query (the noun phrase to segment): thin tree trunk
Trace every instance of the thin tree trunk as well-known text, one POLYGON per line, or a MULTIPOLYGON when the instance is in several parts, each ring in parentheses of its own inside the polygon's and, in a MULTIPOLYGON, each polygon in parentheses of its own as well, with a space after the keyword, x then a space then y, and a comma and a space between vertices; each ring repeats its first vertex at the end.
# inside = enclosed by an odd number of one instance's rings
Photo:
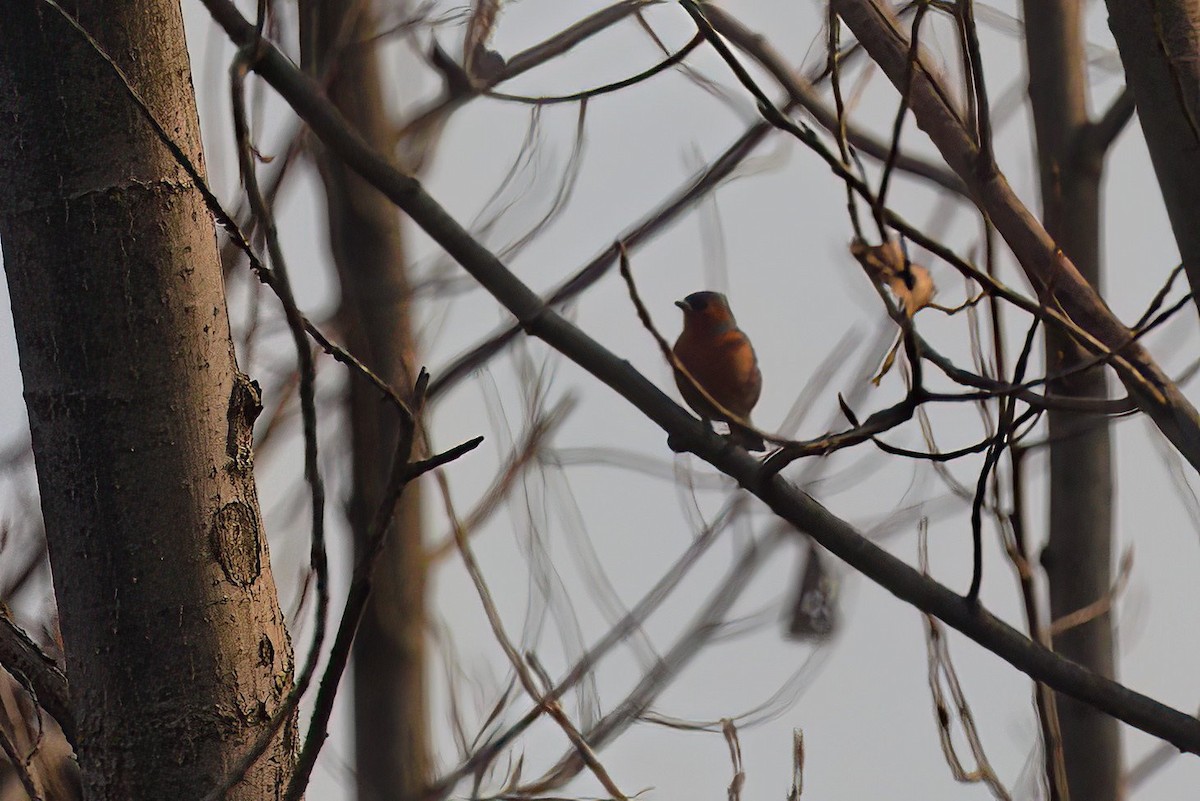
MULTIPOLYGON (((405 491, 393 521, 393 530, 378 565, 372 598, 366 610, 353 652, 356 794, 361 801, 413 797, 427 786, 432 768, 427 706, 425 569, 419 487, 414 484, 405 491)), ((400 391, 413 385, 414 343, 409 305, 410 297, 399 215, 394 205, 335 157, 318 152, 327 198, 331 247, 343 295, 339 318, 349 346, 367 365, 400 391)), ((376 50, 367 44, 377 32, 375 8, 371 1, 302 3, 302 40, 315 49, 307 64, 327 78, 329 97, 372 146, 384 153, 394 144, 394 130, 387 117, 376 50)), ((398 431, 394 410, 381 403, 377 390, 356 381, 349 386, 354 488, 348 515, 358 544, 363 544, 373 510, 378 506, 398 431)))
POLYGON ((1200 188, 1200 60, 1200 0, 1107 0, 1109 23, 1122 58, 1128 87, 1133 91, 1138 115, 1182 260, 1196 303, 1200 304, 1200 188))
MULTIPOLYGON (((1104 153, 1090 150, 1086 65, 1080 0, 1024 0, 1024 10, 1030 98, 1036 132, 1044 223, 1048 231, 1092 286, 1100 288, 1100 182, 1104 153)), ((1049 581, 1051 617, 1057 619, 1100 599, 1110 590, 1112 567, 1112 458, 1109 428, 1101 418, 1050 411, 1049 540, 1042 557, 1049 581)), ((1071 798, 1081 801, 1115 801, 1119 796, 1121 753, 1117 721, 1090 706, 1061 695, 1057 699, 1068 788, 1071 798)), ((1108 678, 1114 675, 1114 630, 1108 613, 1053 637, 1054 650, 1108 678)), ((1070 368, 1088 355, 1055 327, 1046 327, 1046 364, 1050 374, 1070 368)), ((1105 397, 1107 376, 1101 367, 1050 383, 1052 393, 1080 397, 1105 397)))
MULTIPOLYGON (((252 474, 251 425, 258 410, 258 390, 234 363, 213 221, 199 192, 138 111, 113 69, 53 7, 37 0, 9 0, 0 17, 0 229, 75 718, 87 799, 194 799, 218 782, 252 742, 292 685, 292 651, 278 603, 252 474)), ((194 164, 203 171, 201 143, 178 0, 109 0, 79 4, 79 22, 126 73, 132 86, 194 164)), ((289 724, 229 799, 274 799, 294 767, 294 728, 289 724)))

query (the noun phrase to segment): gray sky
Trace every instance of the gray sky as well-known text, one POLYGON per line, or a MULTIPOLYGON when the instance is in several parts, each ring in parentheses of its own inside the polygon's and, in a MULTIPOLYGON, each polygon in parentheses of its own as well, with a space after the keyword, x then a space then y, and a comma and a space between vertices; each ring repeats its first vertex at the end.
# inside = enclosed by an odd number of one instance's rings
MULTIPOLYGON (((784 797, 791 779, 791 730, 803 729, 807 753, 804 798, 985 798, 985 788, 956 784, 941 754, 927 680, 922 616, 877 586, 840 568, 843 628, 836 640, 820 649, 784 640, 777 607, 789 596, 799 550, 789 541, 766 561, 731 614, 756 616, 762 626, 706 649, 652 707, 663 714, 700 721, 736 716, 763 703, 809 659, 810 669, 791 706, 769 721, 740 730, 749 799, 784 797)), ((608 628, 583 542, 587 541, 620 602, 633 605, 693 539, 699 517, 711 518, 735 488, 688 492, 677 479, 690 469, 711 479, 712 469, 690 457, 672 457, 661 432, 607 388, 533 341, 502 357, 440 401, 431 417, 436 447, 484 433, 485 446, 448 470, 459 511, 471 508, 525 418, 518 358, 546 372, 549 405, 569 395, 578 405, 553 442, 565 457, 611 450, 640 454, 663 468, 663 479, 596 462, 536 473, 473 542, 511 638, 529 635, 531 529, 573 603, 585 645, 608 628)), ((761 359, 765 392, 754 416, 760 427, 775 430, 836 340, 853 331, 858 349, 834 377, 825 376, 800 437, 823 433, 884 313, 845 245, 851 236, 842 189, 815 154, 776 133, 748 161, 744 174, 631 257, 641 293, 668 339, 679 330, 673 300, 701 288, 726 290, 761 359)), ((753 105, 713 54, 702 49, 687 62, 726 89, 729 102, 711 96, 677 71, 588 104, 581 168, 570 202, 544 234, 507 263, 538 290, 553 287, 645 215, 754 121, 753 105)), ((1134 571, 1118 611, 1122 682, 1178 709, 1193 709, 1200 656, 1189 635, 1197 624, 1196 532, 1171 474, 1194 476, 1163 455, 1156 430, 1139 418, 1116 422, 1118 548, 1134 547, 1134 571)), ((1108 161, 1105 228, 1106 299, 1126 322, 1136 318, 1178 259, 1136 120, 1121 136, 1108 161)), ((479 99, 453 117, 426 182, 431 193, 465 224, 478 216, 518 153, 531 123, 528 107, 479 99)), ((881 457, 861 447, 830 460, 829 475, 842 477, 812 490, 820 502, 865 529, 887 521, 885 547, 915 564, 917 523, 896 509, 947 497, 946 486, 926 467, 881 457)), ((621 789, 653 798, 723 798, 732 770, 721 734, 682 733, 643 723, 599 754, 621 789)), ((1016 798, 1033 798, 1026 771, 1038 728, 1026 677, 955 634, 950 648, 992 764, 1016 798)), ((432 588, 435 607, 468 681, 459 687, 469 725, 479 723, 506 680, 507 667, 456 556, 438 569, 432 588)), ((184 2, 211 180, 230 206, 237 195, 225 80, 231 50, 195 0, 184 2)), ((627 21, 547 68, 505 84, 504 91, 532 95, 570 92, 618 79, 655 63, 656 50, 636 24, 627 21)), ((542 112, 532 164, 502 197, 516 204, 482 241, 503 249, 546 211, 572 149, 579 108, 561 105, 542 112)), ((317 318, 338 303, 323 231, 320 188, 310 175, 293 183, 278 213, 301 307, 317 318)), ((673 394, 671 376, 613 272, 569 310, 576 323, 673 394)), ((644 630, 660 655, 668 650, 749 539, 771 529, 772 517, 752 498, 744 521, 726 532, 644 630)), ((308 549, 305 519, 294 514, 300 479, 294 444, 260 463, 260 486, 285 607, 308 549)), ((422 304, 424 362, 433 372, 509 317, 482 289, 422 304)), ((796 62, 822 58, 821 3, 789 0, 742 0, 725 6, 796 62)), ((948 206, 928 187, 901 178, 888 200, 905 215, 970 257, 978 256, 978 220, 961 202, 948 206)), ((604 5, 593 0, 521 0, 506 7, 492 46, 509 56, 604 5)), ((969 505, 943 502, 931 507, 930 548, 934 576, 963 592, 970 573, 969 505)), ((990 95, 997 100, 1024 81, 1020 42, 990 13, 983 41, 990 95)), ((1023 106, 998 132, 998 162, 1023 199, 1037 209, 1030 136, 1023 106)), ((1015 578, 988 526, 983 602, 993 611, 1023 629, 1015 578)), ((26 426, 9 317, 0 326, 0 416, 11 439, 26 426)), ((343 718, 314 778, 310 798, 348 798, 349 739, 343 718)), ((1190 308, 1147 342, 1158 360, 1177 374, 1196 352, 1195 313, 1190 308)), ((596 676, 603 711, 608 711, 640 676, 639 652, 622 646, 601 664, 596 676)), ((1200 782, 1200 762, 1181 756, 1136 792, 1135 799, 1181 799, 1200 782)), ((959 363, 970 366, 966 316, 919 315, 921 331, 959 363)), ((934 409, 938 445, 950 450, 985 436, 974 408, 934 409)), ((889 130, 898 98, 877 73, 855 109, 855 120, 878 131, 889 130)), ((567 751, 561 731, 541 725, 519 743, 528 779, 567 751)), ((322 416, 325 463, 335 498, 347 494, 339 418, 322 416)), ((533 646, 552 676, 561 676, 574 652, 550 616, 533 646)), ((694 31, 682 9, 667 3, 646 15, 666 42, 679 47, 694 31)), ((458 761, 445 714, 446 683, 435 665, 435 721, 442 768, 458 761)), ((245 368, 255 377, 292 358, 286 337, 274 336, 245 368)), ((942 303, 959 303, 964 288, 950 268, 919 253, 938 281, 942 303)), ((860 413, 887 405, 903 392, 895 370, 858 405, 860 413)), ((1121 84, 1102 59, 1094 75, 1093 112, 1099 112, 1121 84)), ((1030 533, 1042 537, 1041 458, 1032 459, 1030 533)), ((271 150, 285 119, 281 104, 268 98, 260 149, 271 150)), ((442 257, 426 238, 413 233, 417 275, 438 269, 442 257)), ((1113 45, 1098 4, 1088 33, 1098 56, 1112 58, 1113 45)), ((437 85, 410 86, 410 72, 397 68, 396 102, 431 96, 437 85)), ((235 322, 246 319, 246 282, 236 280, 229 305, 235 322)), ((1150 737, 1126 731, 1130 763, 1155 746, 1150 737)), ((913 153, 934 154, 923 134, 910 124, 902 141, 913 153)), ((345 376, 326 359, 321 385, 331 400, 345 376)), ((447 529, 431 482, 428 511, 432 532, 447 529)), ((581 797, 603 792, 586 773, 568 789, 581 797)), ((915 424, 887 437, 896 444, 921 445, 915 424)), ((973 486, 978 458, 954 465, 954 475, 973 486)), ((928 42, 939 54, 954 53, 944 26, 928 42)), ((447 25, 437 39, 453 51, 462 31, 447 25)), ((337 504, 330 506, 335 542, 346 544, 337 504)), ((345 587, 345 547, 340 548, 335 589, 345 587)), ((1027 320, 1008 315, 1016 348, 1027 320)), ((1006 255, 1005 281, 1027 291, 1006 255)), ((309 627, 292 634, 298 649, 307 643, 309 627)), ((1014 15, 1015 1, 989 5, 1014 15)))

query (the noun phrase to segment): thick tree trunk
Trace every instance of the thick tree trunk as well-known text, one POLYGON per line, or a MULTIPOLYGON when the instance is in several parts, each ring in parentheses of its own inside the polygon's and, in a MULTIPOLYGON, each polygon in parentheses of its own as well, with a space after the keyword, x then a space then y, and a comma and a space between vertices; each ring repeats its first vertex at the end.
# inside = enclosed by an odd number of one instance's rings
MULTIPOLYGON (((1086 69, 1080 0, 1025 0, 1024 9, 1030 97, 1037 139, 1044 225, 1091 285, 1100 288, 1100 180, 1104 153, 1089 151, 1086 69)), ((1042 559, 1049 579, 1051 618, 1060 618, 1103 597, 1111 587, 1113 471, 1109 428, 1102 418, 1050 411, 1049 540, 1042 559)), ((1119 797, 1121 753, 1117 721, 1090 706, 1060 695, 1057 702, 1068 788, 1073 800, 1112 801, 1119 797)), ((1108 613, 1062 633, 1053 640, 1054 650, 1108 678, 1114 675, 1114 630, 1108 613)), ((1064 371, 1088 356, 1056 327, 1046 327, 1046 360, 1048 372, 1064 371)), ((1105 397, 1107 376, 1101 367, 1050 383, 1054 394, 1082 397, 1105 397)))
MULTIPOLYGON (((276 596, 252 473, 251 425, 258 408, 257 388, 237 369, 231 344, 213 222, 199 192, 140 114, 111 66, 51 6, 36 0, 8 0, 0 18, 0 230, 75 716, 87 799, 197 798, 221 779, 255 738, 292 684, 292 651, 276 596)), ((79 4, 79 22, 127 74, 130 84, 194 164, 203 169, 201 143, 178 0, 109 0, 79 4)), ((274 799, 293 769, 294 730, 290 724, 229 799, 274 799)))
MULTIPOLYGON (((414 797, 432 778, 427 706, 425 566, 419 486, 407 488, 393 517, 393 528, 375 574, 373 596, 365 612, 353 653, 356 792, 360 801, 414 797)), ((414 344, 409 306, 410 296, 399 214, 392 203, 334 157, 318 153, 327 198, 331 250, 339 273, 342 301, 339 317, 350 349, 400 392, 414 385, 414 344)), ((329 98, 379 153, 390 150, 395 136, 385 111, 377 51, 367 44, 377 32, 373 2, 316 2, 302 5, 302 40, 314 50, 305 64, 327 78, 329 98)), ((395 411, 381 402, 377 391, 357 380, 350 387, 354 490, 348 514, 358 545, 364 543, 370 518, 378 505, 398 433, 395 411)))
POLYGON ((1200 305, 1200 192, 1200 74, 1200 0, 1107 0, 1109 23, 1122 58, 1127 84, 1133 91, 1137 111, 1182 260, 1196 301, 1200 305))

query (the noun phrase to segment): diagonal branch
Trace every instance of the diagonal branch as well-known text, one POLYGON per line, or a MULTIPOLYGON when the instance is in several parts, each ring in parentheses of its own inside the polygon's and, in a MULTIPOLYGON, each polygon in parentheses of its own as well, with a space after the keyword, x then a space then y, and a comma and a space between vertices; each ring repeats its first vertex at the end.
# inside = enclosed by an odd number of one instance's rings
MULTIPOLYGON (((905 602, 935 616, 1028 675, 1190 753, 1200 754, 1200 721, 1061 658, 981 608, 969 606, 963 598, 877 546, 780 475, 768 475, 756 460, 705 428, 628 363, 611 352, 542 303, 538 296, 443 209, 413 177, 401 174, 357 135, 311 80, 297 70, 278 50, 269 47, 255 68, 308 123, 324 144, 405 212, 517 318, 526 332, 542 339, 625 398, 677 442, 735 480, 766 503, 780 517, 905 602)), ((257 36, 254 28, 229 0, 204 0, 205 6, 236 44, 244 44, 257 36)))
MULTIPOLYGON (((720 185, 772 131, 771 124, 761 121, 752 125, 702 171, 632 227, 623 232, 617 240, 629 250, 650 239, 653 235, 672 224, 702 196, 720 185)), ((438 377, 430 385, 430 398, 437 398, 510 344, 521 332, 520 325, 505 325, 474 347, 460 355, 438 372, 438 377)), ((548 305, 556 306, 574 298, 600 280, 619 260, 619 246, 614 243, 575 272, 548 296, 548 305)))
MULTIPOLYGON (((835 134, 840 128, 837 114, 819 97, 812 83, 800 73, 762 36, 749 29, 728 12, 715 5, 705 7, 705 15, 715 30, 766 69, 787 93, 790 99, 801 106, 827 131, 835 134)), ((942 166, 908 154, 896 153, 895 167, 957 194, 966 195, 962 180, 942 166)), ((887 161, 891 157, 890 143, 878 139, 868 132, 847 122, 846 129, 847 141, 863 153, 881 162, 887 161)))
POLYGON ((1106 0, 1109 24, 1119 51, 1129 89, 1120 98, 1128 104, 1131 93, 1160 191, 1188 279, 1200 304, 1200 229, 1194 224, 1200 212, 1200 160, 1196 156, 1200 141, 1200 8, 1194 0, 1106 0))
MULTIPOLYGON (((1023 204, 998 168, 978 147, 958 111, 954 108, 944 83, 923 55, 918 55, 908 95, 916 122, 929 136, 953 171, 963 180, 980 210, 991 220, 1048 306, 1059 306, 1067 316, 1118 356, 1111 361, 1119 377, 1140 407, 1193 466, 1200 469, 1200 415, 1172 381, 1084 279, 1029 209, 1023 204)), ((896 87, 908 86, 910 42, 891 13, 876 0, 832 0, 835 10, 896 87)))
POLYGON ((1132 91, 1126 85, 1101 116, 1087 127, 1081 141, 1077 143, 1078 150, 1077 158, 1086 161, 1102 160, 1117 138, 1134 116, 1136 109, 1132 91))
POLYGON ((52 659, 19 627, 4 613, 0 613, 0 666, 15 676, 33 692, 37 704, 55 718, 67 739, 73 746, 77 743, 76 726, 69 695, 66 677, 52 659))

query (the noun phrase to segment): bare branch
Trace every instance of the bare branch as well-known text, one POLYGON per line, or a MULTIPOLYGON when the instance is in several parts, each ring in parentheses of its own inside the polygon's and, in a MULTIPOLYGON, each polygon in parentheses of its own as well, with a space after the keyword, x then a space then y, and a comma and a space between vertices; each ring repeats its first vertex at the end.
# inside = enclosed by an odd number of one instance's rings
MULTIPOLYGON (((964 599, 865 539, 858 531, 777 475, 768 475, 751 456, 708 431, 638 372, 552 310, 441 207, 416 180, 395 170, 386 159, 371 150, 308 79, 271 47, 255 68, 310 125, 328 147, 407 213, 515 316, 527 332, 544 340, 628 400, 685 447, 730 476, 766 503, 775 513, 901 599, 949 624, 1030 676, 1187 751, 1200 754, 1200 721, 1058 657, 981 608, 968 606, 964 599)), ((244 44, 257 35, 230 0, 204 0, 207 9, 237 44, 244 44)), ((1178 393, 1150 362, 1142 363, 1157 387, 1172 390, 1154 410, 1176 412, 1169 403, 1178 393)), ((1051 251, 1047 258, 1056 265, 1052 272, 1070 282, 1069 262, 1051 251)), ((1179 409, 1180 419, 1167 427, 1172 434, 1186 433, 1195 416, 1179 409)), ((1103 323, 1112 319, 1081 303, 1084 319, 1103 323)), ((1018 252, 1034 251, 1042 238, 1029 231, 1018 252)), ((1051 264, 1045 259, 1037 264, 1049 270, 1051 264)), ((1010 192, 1000 179, 998 191, 1010 192)), ((1010 209, 1018 222, 1023 215, 1010 209)))
POLYGON ((1132 92, 1127 85, 1121 91, 1101 117, 1090 125, 1086 130, 1083 140, 1080 144, 1080 152, 1077 158, 1092 159, 1103 158, 1118 136, 1125 128, 1136 112, 1136 106, 1132 92))
MULTIPOLYGON (((1000 781, 984 752, 972 712, 958 678, 941 625, 932 615, 926 615, 926 641, 928 660, 928 679, 937 718, 940 744, 953 776, 958 781, 968 783, 983 782, 999 801, 1011 801, 1011 797, 1000 781), (968 771, 963 765, 955 749, 951 732, 952 715, 956 715, 976 765, 974 770, 968 771), (946 700, 947 690, 953 703, 953 712, 946 700)), ((922 519, 919 532, 919 562, 922 573, 928 574, 928 554, 927 521, 922 519)))
POLYGON ((697 35, 681 48, 653 66, 625 79, 594 88, 566 95, 552 96, 539 96, 535 97, 509 94, 492 90, 487 91, 486 95, 492 98, 538 106, 580 102, 639 84, 681 63, 703 41, 703 37, 697 35))
POLYGON ((1195 221, 1200 213, 1200 161, 1195 157, 1200 141, 1200 9, 1193 0, 1154 0, 1149 4, 1127 0, 1106 0, 1109 25, 1119 50, 1125 78, 1136 102, 1140 125, 1172 230, 1193 291, 1200 304, 1200 236, 1195 221))
MULTIPOLYGON (((813 116, 824 129, 836 134, 840 128, 837 115, 817 95, 811 82, 794 69, 766 38, 748 29, 727 11, 716 5, 707 5, 705 14, 715 30, 764 67, 788 94, 789 98, 813 116)), ((958 177, 941 166, 913 156, 900 153, 894 158, 896 168, 960 195, 966 196, 965 186, 958 177)), ((847 141, 860 151, 881 162, 887 160, 891 151, 888 143, 880 140, 855 125, 847 124, 845 130, 847 141)))
MULTIPOLYGON (((1132 396, 1194 467, 1200 468, 1200 415, 1144 348, 1132 341, 1132 334, 1113 314, 1009 186, 1007 180, 981 152, 951 102, 936 72, 920 57, 913 78, 911 98, 913 114, 949 164, 969 188, 976 202, 1011 248, 1033 285, 1051 301, 1059 303, 1067 315, 1117 356, 1111 362, 1132 396)), ((832 0, 838 13, 896 86, 904 86, 909 65, 908 40, 892 15, 875 0, 832 0)))
POLYGON ((67 680, 52 658, 46 655, 30 637, 14 623, 6 612, 0 615, 0 666, 19 678, 31 689, 38 704, 55 718, 67 739, 72 745, 76 744, 77 728, 70 701, 67 680))
MULTIPOLYGON (((699 198, 721 184, 772 130, 770 124, 758 123, 749 128, 717 158, 672 197, 624 233, 618 241, 631 251, 673 222, 699 198)), ((436 398, 510 344, 521 332, 521 325, 515 324, 503 328, 458 357, 438 372, 439 377, 430 387, 430 396, 436 398)), ((574 298, 600 280, 618 262, 619 246, 615 243, 578 270, 547 298, 547 304, 555 306, 574 298)))
MULTIPOLYGON (((680 583, 700 558, 705 554, 728 524, 736 504, 730 501, 637 604, 573 665, 559 684, 545 694, 545 699, 558 699, 583 679, 609 651, 638 628, 680 583)), ((476 774, 493 761, 542 714, 540 705, 529 711, 506 731, 495 737, 457 768, 447 774, 431 787, 427 797, 444 797, 458 781, 471 774, 476 774)))
POLYGON ((8 760, 18 778, 23 790, 30 801, 43 801, 43 796, 34 777, 29 769, 29 765, 26 757, 18 753, 16 746, 6 733, 0 728, 0 749, 8 760))
MULTIPOLYGON (((405 488, 412 479, 435 466, 433 462, 444 464, 472 450, 482 442, 482 437, 475 438, 425 462, 414 464, 409 462, 414 439, 414 426, 403 425, 392 468, 380 505, 376 510, 368 532, 368 539, 355 565, 345 606, 316 698, 310 726, 293 775, 284 798, 293 801, 303 795, 323 744, 328 736, 328 727, 341 678, 348 663, 353 642, 371 591, 372 574, 385 540, 395 508, 405 488)), ((424 400, 428 374, 421 371, 414 394, 417 405, 424 400)))
MULTIPOLYGON (((447 502, 447 511, 451 516, 460 555, 479 596, 494 636, 504 652, 525 691, 562 729, 581 759, 605 789, 618 801, 627 801, 627 796, 621 791, 597 757, 587 741, 567 716, 558 699, 546 697, 538 686, 529 667, 521 657, 504 630, 503 624, 481 570, 467 540, 466 534, 447 502)), ((443 486, 443 492, 448 501, 447 487, 443 486)))

